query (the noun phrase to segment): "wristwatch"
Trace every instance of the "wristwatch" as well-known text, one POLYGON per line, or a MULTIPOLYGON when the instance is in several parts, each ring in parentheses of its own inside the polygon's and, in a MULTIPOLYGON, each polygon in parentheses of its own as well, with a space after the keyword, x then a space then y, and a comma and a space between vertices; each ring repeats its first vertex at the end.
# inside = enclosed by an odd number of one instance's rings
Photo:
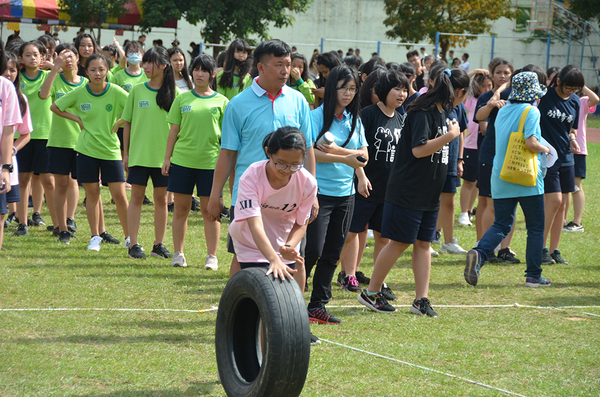
POLYGON ((13 165, 11 164, 3 164, 2 166, 2 170, 6 170, 5 169, 9 171, 9 172, 13 172, 13 165))

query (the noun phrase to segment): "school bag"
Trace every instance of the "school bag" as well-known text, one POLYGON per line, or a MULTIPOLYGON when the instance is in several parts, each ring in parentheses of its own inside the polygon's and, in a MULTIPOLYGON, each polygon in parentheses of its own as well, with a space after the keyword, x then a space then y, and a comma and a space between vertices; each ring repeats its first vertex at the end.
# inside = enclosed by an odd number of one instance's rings
POLYGON ((521 116, 517 132, 511 132, 506 154, 500 175, 500 179, 508 182, 525 186, 535 186, 536 184, 538 171, 537 154, 529 150, 526 146, 523 130, 527 115, 532 106, 528 106, 521 116))

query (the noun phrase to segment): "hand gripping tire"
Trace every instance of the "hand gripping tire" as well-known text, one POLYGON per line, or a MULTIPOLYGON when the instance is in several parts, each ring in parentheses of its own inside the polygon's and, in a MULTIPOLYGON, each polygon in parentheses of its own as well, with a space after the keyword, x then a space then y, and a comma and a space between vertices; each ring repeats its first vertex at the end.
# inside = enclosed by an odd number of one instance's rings
POLYGON ((221 296, 217 317, 215 338, 216 354, 219 376, 226 393, 230 397, 264 396, 291 397, 300 395, 307 375, 310 357, 310 330, 308 317, 303 296, 296 282, 288 280, 283 281, 274 279, 272 275, 266 276, 266 268, 249 268, 238 272, 229 280, 221 296))

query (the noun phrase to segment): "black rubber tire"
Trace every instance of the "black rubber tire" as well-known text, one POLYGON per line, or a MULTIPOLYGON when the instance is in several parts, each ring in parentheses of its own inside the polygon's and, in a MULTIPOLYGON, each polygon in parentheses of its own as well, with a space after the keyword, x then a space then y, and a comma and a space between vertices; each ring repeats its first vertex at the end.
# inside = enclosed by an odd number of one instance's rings
POLYGON ((299 396, 305 383, 310 359, 310 330, 308 317, 303 295, 295 281, 275 280, 272 275, 266 276, 266 268, 249 268, 238 272, 229 280, 221 296, 217 317, 215 336, 216 356, 220 380, 228 396, 233 397, 267 396, 288 397, 299 396), (265 348, 261 349, 260 345, 259 330, 262 322, 265 348), (263 349, 265 354, 259 354, 263 349))

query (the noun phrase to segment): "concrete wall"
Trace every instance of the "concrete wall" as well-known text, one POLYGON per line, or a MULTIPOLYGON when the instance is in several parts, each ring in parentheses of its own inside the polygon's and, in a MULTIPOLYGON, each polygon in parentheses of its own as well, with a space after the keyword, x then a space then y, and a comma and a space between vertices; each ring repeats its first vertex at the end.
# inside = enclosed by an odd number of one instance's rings
MULTIPOLYGON (((310 56, 314 48, 320 48, 321 38, 326 38, 324 49, 328 51, 342 49, 345 53, 349 47, 360 47, 363 58, 368 58, 372 52, 377 51, 377 43, 364 43, 360 41, 373 41, 392 42, 384 35, 387 29, 382 22, 386 18, 383 0, 315 0, 306 13, 294 15, 296 20, 293 26, 280 29, 270 28, 270 34, 298 47, 299 51, 310 56), (332 40, 334 39, 349 40, 349 42, 332 40)), ((545 68, 547 48, 546 41, 538 41, 528 44, 515 39, 499 37, 495 40, 494 56, 501 56, 511 61, 517 68, 529 63, 533 63, 545 68)), ((152 40, 161 38, 166 46, 176 37, 180 40, 182 49, 191 50, 188 43, 202 41, 199 34, 202 25, 193 26, 184 21, 180 21, 178 30, 161 28, 156 29, 148 35, 147 43, 151 44, 152 40)), ((458 58, 464 52, 469 52, 471 67, 486 67, 491 58, 491 38, 488 36, 472 41, 464 48, 452 48, 458 58)), ((406 62, 407 47, 394 44, 381 44, 381 56, 387 61, 406 62)), ((568 46, 554 39, 550 51, 550 66, 564 66, 567 62, 568 46)), ((493 24, 493 32, 501 36, 516 36, 527 38, 529 33, 514 33, 515 22, 506 19, 502 19, 493 24)), ((33 39, 41 34, 34 25, 21 24, 21 36, 25 39, 33 39)), ((579 66, 581 57, 581 46, 572 45, 569 62, 579 66)), ((600 64, 600 35, 590 36, 593 45, 592 49, 598 58, 597 64, 600 64)), ((60 39, 71 41, 78 29, 70 26, 68 32, 60 32, 60 39)), ((111 43, 115 31, 102 30, 102 45, 111 43)), ((593 86, 597 85, 595 73, 591 70, 584 70, 588 83, 593 86)), ((591 69, 590 50, 589 46, 585 51, 583 68, 591 69)), ((414 49, 425 45, 428 53, 432 53, 434 44, 425 39, 414 49)), ((118 40, 137 39, 138 33, 127 32, 118 40)), ((514 4, 531 5, 530 0, 515 0, 514 4)), ((11 33, 3 26, 2 35, 4 39, 11 33)))

